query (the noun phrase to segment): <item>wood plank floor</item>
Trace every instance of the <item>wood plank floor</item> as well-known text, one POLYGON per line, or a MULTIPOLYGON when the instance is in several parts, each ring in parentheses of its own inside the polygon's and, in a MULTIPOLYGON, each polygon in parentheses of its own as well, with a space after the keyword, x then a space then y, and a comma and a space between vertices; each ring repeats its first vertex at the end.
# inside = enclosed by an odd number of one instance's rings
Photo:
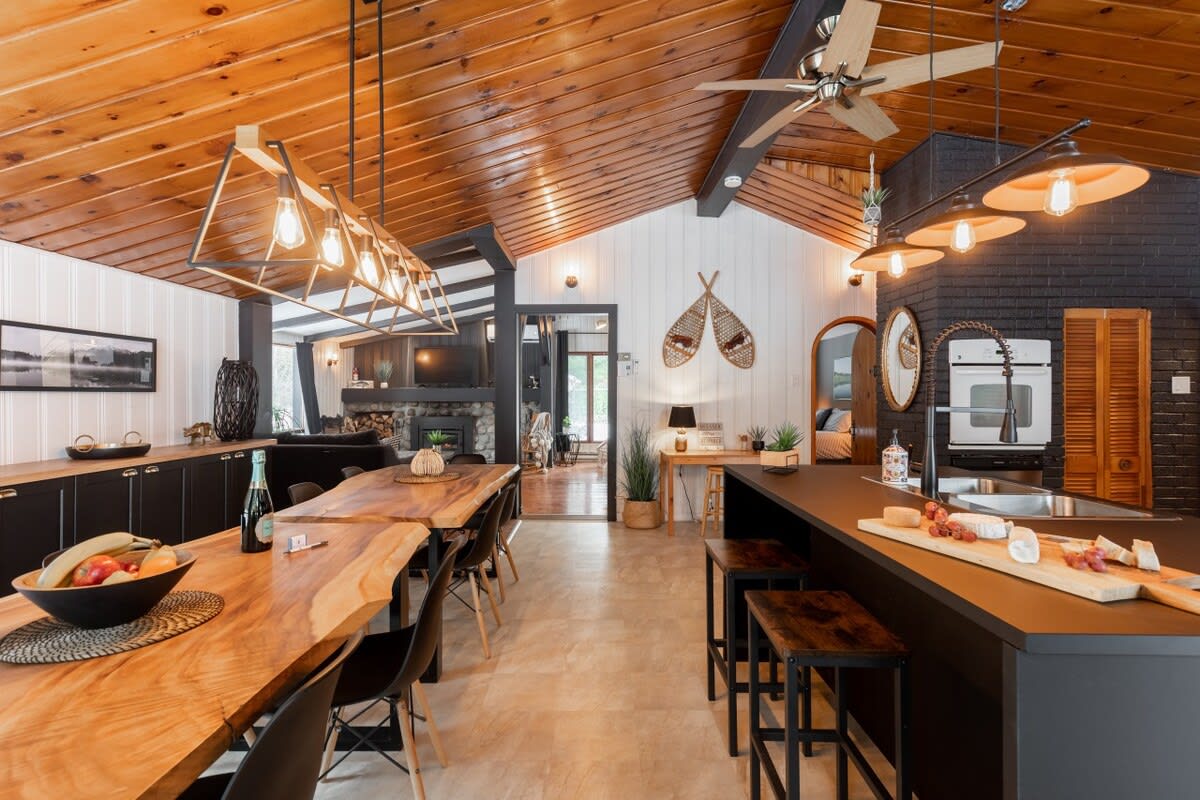
POLYGON ((525 471, 522 476, 522 513, 527 516, 592 516, 604 518, 607 514, 607 477, 606 464, 602 462, 580 461, 574 465, 554 467, 543 473, 531 470, 525 471))
MULTIPOLYGON (((430 800, 521 799, 544 800, 735 800, 748 797, 746 696, 740 696, 741 757, 731 758, 726 753, 724 691, 718 682, 718 701, 708 703, 705 690, 703 545, 696 524, 680 523, 677 536, 668 540, 664 528, 639 532, 602 522, 525 520, 513 545, 522 581, 507 586, 508 599, 501 607, 503 627, 487 617, 494 657, 484 661, 473 614, 451 598, 444 613, 445 665, 442 681, 426 688, 451 764, 439 766, 422 723, 417 723, 417 743, 427 794, 430 800)), ((409 777, 373 753, 353 754, 316 791, 321 800, 366 800, 413 797, 409 777)), ((802 763, 803 794, 810 798, 833 798, 834 757, 829 745, 818 745, 816 757, 802 763)), ((816 723, 824 726, 833 720, 823 685, 817 684, 816 723)), ((893 773, 868 741, 867 751, 887 782, 893 773)), ((856 777, 851 780, 851 798, 870 798, 870 791, 856 777)), ((239 756, 229 755, 218 766, 230 770, 239 756)))

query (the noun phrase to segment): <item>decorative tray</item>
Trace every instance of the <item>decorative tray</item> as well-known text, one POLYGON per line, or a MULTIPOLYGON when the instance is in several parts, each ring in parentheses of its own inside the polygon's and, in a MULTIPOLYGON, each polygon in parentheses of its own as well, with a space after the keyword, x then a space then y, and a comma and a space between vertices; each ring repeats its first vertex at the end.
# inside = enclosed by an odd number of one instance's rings
POLYGON ((69 457, 75 459, 105 459, 144 456, 151 448, 151 443, 143 441, 141 434, 135 431, 126 432, 124 437, 120 443, 100 443, 88 434, 82 434, 73 441, 72 445, 65 448, 69 457), (136 436, 136 441, 129 441, 132 436, 136 436))

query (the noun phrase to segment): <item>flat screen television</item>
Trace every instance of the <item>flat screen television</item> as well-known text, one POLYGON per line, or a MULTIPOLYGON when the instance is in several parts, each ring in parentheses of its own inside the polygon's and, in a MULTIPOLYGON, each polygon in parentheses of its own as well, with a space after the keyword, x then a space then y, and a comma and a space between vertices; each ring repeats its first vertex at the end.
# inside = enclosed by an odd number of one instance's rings
POLYGON ((476 348, 469 346, 417 347, 414 352, 414 381, 418 386, 475 387, 479 385, 479 355, 476 348))

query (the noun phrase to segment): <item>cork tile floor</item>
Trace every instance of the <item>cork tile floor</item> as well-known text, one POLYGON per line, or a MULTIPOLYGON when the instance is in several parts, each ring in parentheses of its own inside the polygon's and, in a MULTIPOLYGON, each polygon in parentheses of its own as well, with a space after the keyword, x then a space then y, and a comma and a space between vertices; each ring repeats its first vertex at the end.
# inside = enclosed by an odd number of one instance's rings
MULTIPOLYGON (((664 530, 634 531, 606 523, 526 520, 513 545, 522 581, 508 584, 500 629, 488 615, 493 658, 484 660, 472 611, 449 599, 444 630, 446 649, 443 680, 426 688, 451 764, 441 768, 423 726, 417 723, 417 744, 428 798, 662 799, 723 800, 748 797, 746 696, 740 696, 740 758, 726 754, 724 692, 718 680, 718 702, 708 703, 705 690, 703 545, 695 524, 680 524, 677 537, 667 538, 664 530)), ((409 777, 374 753, 354 754, 319 786, 316 797, 326 800, 412 797, 409 777)), ((808 798, 833 798, 834 757, 826 744, 802 765, 803 793, 808 798)), ((826 701, 816 700, 816 724, 829 724, 831 715, 826 701)), ((890 782, 890 766, 868 745, 868 755, 890 782)), ((864 783, 851 780, 851 798, 871 797, 864 783)), ((228 755, 217 764, 230 770, 238 756, 228 755)), ((816 697, 825 697, 824 686, 817 685, 816 697)))

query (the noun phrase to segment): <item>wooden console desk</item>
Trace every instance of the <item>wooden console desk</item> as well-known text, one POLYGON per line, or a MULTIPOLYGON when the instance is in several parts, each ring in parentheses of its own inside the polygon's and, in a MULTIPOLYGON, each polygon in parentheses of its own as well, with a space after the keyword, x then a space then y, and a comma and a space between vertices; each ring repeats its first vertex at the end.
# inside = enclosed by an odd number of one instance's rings
POLYGON ((667 524, 668 536, 674 536, 674 471, 676 466, 702 465, 759 464, 759 454, 751 450, 708 450, 690 449, 683 452, 672 450, 660 450, 660 478, 659 497, 664 506, 664 514, 667 524))

